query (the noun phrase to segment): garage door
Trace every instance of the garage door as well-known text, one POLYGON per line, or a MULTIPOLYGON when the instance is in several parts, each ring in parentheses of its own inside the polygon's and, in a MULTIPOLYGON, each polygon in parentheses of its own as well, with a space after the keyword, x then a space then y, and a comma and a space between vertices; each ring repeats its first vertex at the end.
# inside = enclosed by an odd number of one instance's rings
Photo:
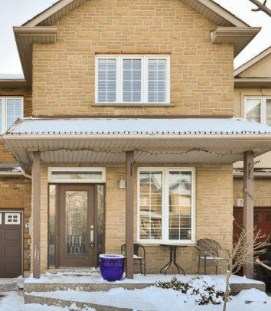
POLYGON ((19 212, 0 212, 0 278, 6 278, 17 277, 22 275, 22 214, 19 212))

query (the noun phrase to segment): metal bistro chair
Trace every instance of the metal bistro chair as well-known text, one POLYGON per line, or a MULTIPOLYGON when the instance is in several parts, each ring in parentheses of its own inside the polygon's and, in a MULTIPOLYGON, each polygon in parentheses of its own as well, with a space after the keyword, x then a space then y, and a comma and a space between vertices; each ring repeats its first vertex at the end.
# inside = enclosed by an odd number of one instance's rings
POLYGON ((216 269, 216 275, 218 271, 218 266, 220 261, 227 261, 229 258, 229 251, 226 249, 221 248, 221 247, 217 241, 210 239, 201 239, 197 241, 196 247, 198 254, 198 275, 200 271, 201 260, 205 261, 204 262, 204 272, 206 275, 206 269, 207 261, 212 261, 215 263, 216 269))
MULTIPOLYGON (((142 275, 144 270, 144 275, 146 275, 146 253, 145 248, 144 246, 140 244, 134 243, 134 252, 133 257, 134 261, 139 263, 140 267, 140 272, 142 275)), ((126 244, 123 244, 121 247, 121 254, 125 256, 126 256, 126 244)))

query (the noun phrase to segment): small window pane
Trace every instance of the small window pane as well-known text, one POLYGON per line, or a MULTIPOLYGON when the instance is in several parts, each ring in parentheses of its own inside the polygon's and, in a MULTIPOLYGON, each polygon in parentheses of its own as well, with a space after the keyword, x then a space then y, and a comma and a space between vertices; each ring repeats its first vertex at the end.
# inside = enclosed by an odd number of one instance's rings
POLYGON ((261 99, 259 98, 257 99, 246 99, 245 106, 245 115, 246 119, 253 121, 259 122, 260 124, 261 120, 261 99))
POLYGON ((105 59, 101 58, 103 59, 98 59, 98 102, 116 102, 116 93, 117 75, 117 71, 116 66, 117 62, 116 59, 112 58, 105 59))
POLYGON ((158 239, 158 240, 162 239, 162 172, 151 172, 147 171, 140 173, 140 239, 146 239, 153 240, 158 239))
POLYGON ((141 102, 141 88, 142 90, 141 81, 141 59, 124 59, 123 62, 123 101, 126 102, 141 102))
POLYGON ((165 59, 149 59, 148 62, 148 102, 166 102, 167 90, 167 60, 165 59))
POLYGON ((191 221, 192 199, 192 185, 191 183, 192 179, 191 172, 174 171, 170 171, 169 174, 169 236, 169 240, 191 240, 191 221))
POLYGON ((22 108, 22 100, 20 99, 16 99, 8 98, 7 101, 7 129, 19 118, 21 118, 23 114, 22 108))
POLYGON ((267 99, 266 100, 266 123, 267 125, 271 125, 271 99, 269 98, 267 99))

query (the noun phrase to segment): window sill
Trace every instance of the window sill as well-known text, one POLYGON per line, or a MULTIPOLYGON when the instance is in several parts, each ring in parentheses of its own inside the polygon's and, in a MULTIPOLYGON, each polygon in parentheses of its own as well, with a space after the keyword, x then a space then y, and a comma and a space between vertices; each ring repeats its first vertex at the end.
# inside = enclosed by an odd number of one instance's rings
POLYGON ((96 104, 92 104, 92 106, 97 107, 119 107, 123 108, 132 107, 141 107, 139 108, 146 107, 175 107, 175 104, 170 104, 160 103, 162 104, 156 103, 152 104, 148 103, 144 103, 140 104, 132 103, 131 104, 127 103, 115 103, 111 104, 107 103, 94 103, 96 104))

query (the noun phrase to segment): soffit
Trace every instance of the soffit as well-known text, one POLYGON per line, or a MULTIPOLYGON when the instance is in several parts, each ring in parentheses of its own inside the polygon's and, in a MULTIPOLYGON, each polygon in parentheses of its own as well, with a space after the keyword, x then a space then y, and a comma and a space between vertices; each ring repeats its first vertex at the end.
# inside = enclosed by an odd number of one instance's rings
POLYGON ((261 29, 262 28, 243 27, 219 27, 211 33, 211 37, 212 43, 221 44, 233 44, 234 48, 234 56, 237 56, 252 39, 258 34, 261 29))
POLYGON ((234 81, 234 87, 237 88, 271 88, 271 78, 235 78, 234 81))
POLYGON ((25 78, 27 82, 27 86, 32 84, 32 59, 33 51, 32 47, 34 43, 40 43, 47 44, 56 42, 57 28, 53 26, 49 27, 14 27, 15 37, 19 54, 25 78))

